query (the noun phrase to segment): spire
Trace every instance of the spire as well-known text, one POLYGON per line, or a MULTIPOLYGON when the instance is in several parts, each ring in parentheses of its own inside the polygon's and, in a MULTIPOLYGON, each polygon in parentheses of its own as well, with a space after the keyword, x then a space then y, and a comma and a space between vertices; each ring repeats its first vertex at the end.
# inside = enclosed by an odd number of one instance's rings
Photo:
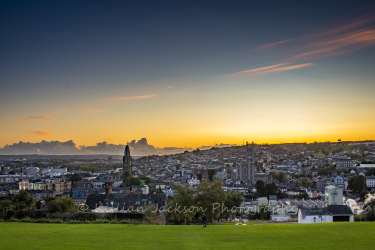
POLYGON ((126 145, 124 153, 124 156, 130 156, 130 149, 128 145, 126 145))

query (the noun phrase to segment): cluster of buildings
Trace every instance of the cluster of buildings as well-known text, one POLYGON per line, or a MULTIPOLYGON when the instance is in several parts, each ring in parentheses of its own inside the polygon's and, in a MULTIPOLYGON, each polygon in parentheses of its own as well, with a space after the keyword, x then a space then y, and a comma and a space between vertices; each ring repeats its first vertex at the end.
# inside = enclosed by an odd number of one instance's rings
POLYGON ((299 207, 294 212, 286 213, 276 208, 272 215, 274 220, 285 220, 297 217, 299 222, 322 222, 344 220, 352 221, 352 214, 361 214, 364 210, 360 208, 362 204, 354 197, 343 196, 343 192, 348 193, 348 179, 354 176, 363 175, 366 179, 367 188, 372 191, 375 187, 375 177, 366 175, 367 170, 375 168, 375 164, 361 164, 359 157, 370 163, 375 157, 375 146, 373 142, 367 142, 364 148, 362 143, 357 146, 353 143, 346 145, 353 150, 331 152, 325 155, 316 154, 312 148, 320 145, 299 143, 272 145, 259 145, 247 143, 243 146, 237 146, 222 148, 213 148, 206 150, 195 150, 178 154, 161 156, 153 155, 135 158, 130 155, 130 148, 126 146, 122 160, 109 155, 107 164, 122 164, 122 168, 96 172, 82 171, 70 171, 66 168, 57 166, 50 166, 49 162, 43 162, 45 167, 37 167, 32 164, 26 165, 27 161, 23 159, 12 160, 2 163, 0 177, 0 198, 10 197, 21 190, 27 190, 37 200, 64 195, 75 199, 76 203, 86 204, 94 211, 126 211, 130 206, 153 205, 164 206, 169 196, 173 196, 173 184, 188 185, 195 192, 197 187, 202 181, 219 180, 223 182, 223 187, 226 192, 240 192, 246 197, 252 197, 245 200, 244 205, 255 206, 267 202, 267 206, 275 208, 286 207, 299 207), (276 183, 278 190, 279 199, 267 197, 253 200, 257 192, 255 185, 258 180, 264 183, 276 183), (123 181, 122 174, 127 171, 132 176, 148 182, 126 188, 121 185, 123 181), (69 178, 74 174, 78 174, 82 179, 72 182, 69 178), (303 200, 297 198, 302 194, 308 194, 303 200))

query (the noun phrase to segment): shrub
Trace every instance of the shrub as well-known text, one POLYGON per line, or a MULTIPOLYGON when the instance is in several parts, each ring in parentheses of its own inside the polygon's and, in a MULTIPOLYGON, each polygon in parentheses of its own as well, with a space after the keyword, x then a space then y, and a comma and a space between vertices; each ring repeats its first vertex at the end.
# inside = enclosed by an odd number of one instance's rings
POLYGON ((31 223, 35 221, 34 220, 28 217, 25 217, 25 218, 18 220, 21 222, 27 223, 31 223))
POLYGON ((127 220, 123 220, 118 222, 120 223, 118 224, 131 224, 131 222, 127 220))
POLYGON ((365 221, 365 220, 364 216, 360 215, 354 215, 354 221, 358 222, 361 221, 365 221))
POLYGON ((67 222, 69 223, 67 224, 82 224, 82 221, 72 220, 67 222))

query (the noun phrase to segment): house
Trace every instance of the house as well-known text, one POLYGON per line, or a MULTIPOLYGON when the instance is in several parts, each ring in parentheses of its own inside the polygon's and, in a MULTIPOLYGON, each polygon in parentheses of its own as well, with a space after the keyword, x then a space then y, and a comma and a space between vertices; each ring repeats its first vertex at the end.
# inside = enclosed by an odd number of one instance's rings
POLYGON ((221 180, 226 178, 227 176, 226 170, 224 168, 220 168, 218 169, 217 169, 215 174, 213 175, 213 179, 217 180, 221 180))
POLYGON ((374 188, 375 186, 375 176, 365 176, 366 180, 366 184, 368 188, 374 188))
POLYGON ((328 208, 310 209, 299 209, 298 216, 298 223, 314 223, 331 222, 346 221, 350 222, 354 222, 354 216, 351 209, 348 206, 344 205, 330 205, 326 207, 328 208))
POLYGON ((339 176, 338 176, 333 179, 335 180, 333 180, 335 184, 344 184, 344 181, 343 177, 339 176))

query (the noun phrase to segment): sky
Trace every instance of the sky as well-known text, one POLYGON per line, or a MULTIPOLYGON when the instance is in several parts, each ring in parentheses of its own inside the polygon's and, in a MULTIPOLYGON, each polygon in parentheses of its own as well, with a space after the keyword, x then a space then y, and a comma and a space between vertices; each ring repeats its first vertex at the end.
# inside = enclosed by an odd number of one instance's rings
POLYGON ((371 1, 69 1, 14 1, 0 1, 0 149, 12 145, 17 149, 20 141, 34 144, 42 142, 74 142, 75 148, 103 145, 124 145, 139 142, 158 149, 171 148, 192 148, 225 144, 242 144, 245 140, 260 143, 301 142, 349 140, 375 140, 375 112, 375 4, 371 1))

